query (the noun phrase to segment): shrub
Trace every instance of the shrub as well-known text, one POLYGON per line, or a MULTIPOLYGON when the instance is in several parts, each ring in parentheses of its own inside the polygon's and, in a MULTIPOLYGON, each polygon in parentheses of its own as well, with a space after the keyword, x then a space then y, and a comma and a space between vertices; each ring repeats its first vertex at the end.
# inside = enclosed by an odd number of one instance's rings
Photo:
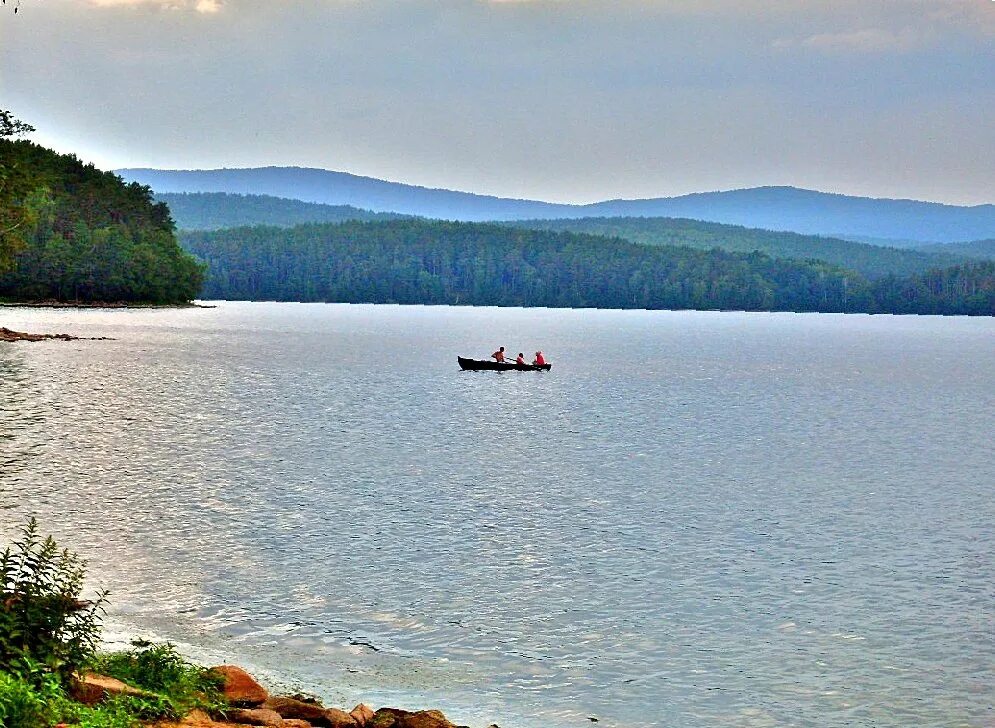
POLYGON ((125 651, 100 655, 92 661, 92 668, 96 671, 155 694, 154 696, 127 698, 132 713, 146 719, 181 716, 195 708, 218 710, 223 705, 220 698, 221 678, 210 670, 187 662, 170 643, 154 644, 140 640, 132 642, 133 648, 125 651))
POLYGON ((51 696, 58 693, 57 683, 53 688, 49 681, 43 681, 39 684, 34 684, 22 677, 4 672, 0 672, 0 726, 7 728, 36 728, 50 723, 52 717, 51 696))
POLYGON ((20 538, 0 554, 0 670, 27 678, 38 684, 49 671, 64 680, 87 663, 99 643, 100 621, 106 596, 105 591, 89 602, 81 599, 86 564, 75 553, 59 549, 52 537, 41 538, 36 520, 32 518, 22 530, 20 538))

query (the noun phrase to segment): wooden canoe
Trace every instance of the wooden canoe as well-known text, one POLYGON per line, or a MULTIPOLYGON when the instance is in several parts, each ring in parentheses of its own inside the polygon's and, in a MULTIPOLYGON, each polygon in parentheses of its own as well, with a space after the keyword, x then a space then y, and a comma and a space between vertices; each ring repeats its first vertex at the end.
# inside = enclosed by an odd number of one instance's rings
POLYGON ((528 364, 522 365, 518 365, 512 362, 506 362, 500 363, 496 361, 488 360, 476 360, 462 357, 458 357, 458 362, 461 369, 464 370, 505 371, 549 371, 551 368, 551 364, 547 363, 543 365, 534 365, 528 364))

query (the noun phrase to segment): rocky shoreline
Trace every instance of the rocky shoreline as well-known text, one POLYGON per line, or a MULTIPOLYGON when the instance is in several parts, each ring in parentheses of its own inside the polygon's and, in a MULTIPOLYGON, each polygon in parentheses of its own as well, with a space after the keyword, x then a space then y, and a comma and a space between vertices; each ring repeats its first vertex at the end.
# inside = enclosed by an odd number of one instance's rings
POLYGON ((4 327, 0 327, 0 341, 8 342, 25 341, 34 342, 46 340, 60 340, 64 341, 85 340, 114 340, 110 337, 79 337, 63 333, 59 334, 35 334, 15 331, 4 327))
MULTIPOLYGON (((271 728, 467 728, 452 723, 438 710, 410 711, 386 707, 375 710, 360 702, 351 711, 323 706, 315 697, 300 695, 273 696, 244 669, 233 665, 221 665, 209 669, 218 679, 225 708, 212 714, 196 709, 178 721, 157 721, 146 724, 154 728, 250 728, 260 726, 271 728)), ((120 696, 142 697, 149 694, 116 679, 92 673, 76 677, 71 693, 75 701, 92 706, 120 696)), ((54 728, 69 728, 65 723, 54 728)), ((493 724, 488 728, 500 728, 493 724)))

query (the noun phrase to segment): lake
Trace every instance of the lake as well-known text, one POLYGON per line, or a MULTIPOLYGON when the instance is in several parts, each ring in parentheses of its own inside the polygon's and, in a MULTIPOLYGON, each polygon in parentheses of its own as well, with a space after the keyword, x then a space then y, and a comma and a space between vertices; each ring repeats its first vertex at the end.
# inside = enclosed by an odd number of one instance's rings
POLYGON ((171 640, 196 659, 238 662, 277 684, 309 690, 348 708, 357 702, 439 708, 461 723, 533 728, 668 726, 992 726, 995 710, 995 319, 845 315, 513 309, 223 302, 212 309, 136 310, 0 309, 0 325, 21 330, 112 337, 116 340, 0 344, 0 536, 10 537, 28 515, 90 561, 90 585, 112 589, 107 638, 115 645, 132 634, 171 640), (541 348, 553 365, 550 373, 460 372, 456 354, 485 358, 501 344, 530 356, 541 348))

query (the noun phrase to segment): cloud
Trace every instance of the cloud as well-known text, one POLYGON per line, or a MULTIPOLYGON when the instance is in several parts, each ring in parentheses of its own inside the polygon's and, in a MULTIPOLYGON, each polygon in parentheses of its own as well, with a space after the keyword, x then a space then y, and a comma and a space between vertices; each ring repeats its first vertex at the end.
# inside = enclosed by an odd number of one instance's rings
POLYGON ((832 53, 865 53, 908 52, 925 45, 930 39, 929 33, 910 28, 895 31, 879 28, 867 28, 843 32, 814 34, 797 41, 787 40, 774 41, 774 48, 799 47, 832 53))
POLYGON ((86 0, 91 5, 104 8, 117 7, 147 7, 164 10, 191 10, 200 14, 213 14, 219 12, 223 6, 223 0, 86 0))

